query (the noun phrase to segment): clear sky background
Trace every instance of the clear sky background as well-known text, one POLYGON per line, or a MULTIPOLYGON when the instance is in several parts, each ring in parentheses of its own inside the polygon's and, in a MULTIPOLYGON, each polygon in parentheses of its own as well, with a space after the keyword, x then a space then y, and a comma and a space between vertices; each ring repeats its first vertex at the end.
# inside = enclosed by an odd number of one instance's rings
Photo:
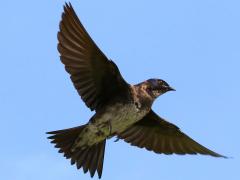
MULTIPOLYGON (((240 132, 240 36, 240 0, 203 0, 199 1, 189 0, 172 0, 168 1, 158 0, 123 0, 119 1, 105 0, 71 0, 73 5, 82 22, 92 37, 105 54, 116 62, 126 80, 130 83, 138 83, 151 77, 162 78, 178 91, 165 94, 156 101, 153 108, 157 113, 179 126, 183 131, 202 144, 219 153, 233 158, 228 159, 216 158, 201 155, 195 156, 160 155, 130 146, 122 141, 116 143, 111 140, 107 143, 102 180, 111 180, 135 179, 142 180, 150 179, 155 180, 236 180, 240 178, 240 132)), ((72 84, 59 59, 59 55, 57 51, 57 33, 64 0, 43 0, 39 1, 25 0, 6 0, 1 2, 0 19, 0 116, 1 128, 0 135, 1 139, 0 158, 0 179, 9 180, 85 180, 90 179, 89 174, 84 175, 82 170, 78 171, 74 166, 70 166, 70 162, 62 157, 47 139, 46 131, 61 129, 76 126, 87 122, 93 113, 82 102, 72 84)))

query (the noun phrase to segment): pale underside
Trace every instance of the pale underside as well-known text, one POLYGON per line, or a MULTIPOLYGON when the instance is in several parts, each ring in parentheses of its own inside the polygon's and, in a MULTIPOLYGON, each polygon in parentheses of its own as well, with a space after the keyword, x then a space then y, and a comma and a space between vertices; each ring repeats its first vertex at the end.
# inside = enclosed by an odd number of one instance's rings
POLYGON ((135 123, 140 120, 148 113, 150 109, 148 108, 141 108, 140 110, 136 103, 133 102, 128 104, 124 104, 118 103, 113 106, 108 106, 110 107, 106 108, 105 112, 100 114, 94 115, 91 120, 79 136, 77 140, 76 140, 72 150, 74 150, 78 147, 84 147, 91 146, 113 135, 118 134, 122 132, 135 123))

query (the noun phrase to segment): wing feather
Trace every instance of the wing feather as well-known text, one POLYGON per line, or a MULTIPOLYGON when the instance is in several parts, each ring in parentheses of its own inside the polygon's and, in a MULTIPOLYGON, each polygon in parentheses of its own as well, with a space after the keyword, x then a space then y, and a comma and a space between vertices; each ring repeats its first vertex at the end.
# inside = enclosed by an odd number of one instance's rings
POLYGON ((219 154, 212 151, 198 143, 188 136, 182 132, 180 130, 177 126, 168 122, 156 114, 151 110, 144 118, 123 132, 118 134, 118 138, 123 139, 127 142, 134 146, 137 146, 141 148, 145 148, 150 151, 153 151, 157 153, 171 154, 175 153, 176 154, 201 154, 210 155, 216 157, 222 157, 227 158, 224 156, 219 154))
POLYGON ((70 3, 66 4, 64 7, 64 11, 62 15, 62 19, 59 26, 60 30, 58 33, 58 50, 60 54, 61 61, 65 66, 66 71, 69 73, 74 86, 85 103, 91 110, 96 110, 113 98, 121 96, 127 96, 129 93, 129 85, 122 77, 117 67, 114 62, 109 60, 97 46, 91 38, 81 23, 76 14, 73 8, 70 3))

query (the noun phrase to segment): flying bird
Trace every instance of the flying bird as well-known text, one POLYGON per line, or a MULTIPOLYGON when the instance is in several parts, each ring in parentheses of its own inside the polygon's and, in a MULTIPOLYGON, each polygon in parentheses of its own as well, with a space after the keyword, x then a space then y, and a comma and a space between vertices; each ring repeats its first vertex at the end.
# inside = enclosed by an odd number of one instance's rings
POLYGON ((103 165, 106 140, 114 136, 118 139, 123 139, 124 141, 140 148, 145 148, 150 151, 161 154, 204 154, 216 157, 225 157, 208 149, 195 141, 184 133, 175 125, 167 121, 155 113, 151 108, 154 101, 161 95, 167 92, 174 90, 168 83, 160 79, 149 79, 138 84, 134 85, 128 84, 122 76, 117 66, 112 60, 108 59, 91 38, 79 20, 71 4, 66 3, 60 24, 60 30, 58 33, 58 50, 60 54, 60 58, 73 83, 78 93, 88 108, 95 112, 87 124, 72 128, 48 132, 52 136, 48 137, 65 157, 71 160, 71 164, 76 164, 77 168, 83 168, 84 173, 89 171, 92 178, 97 170, 99 179, 102 175, 103 165))

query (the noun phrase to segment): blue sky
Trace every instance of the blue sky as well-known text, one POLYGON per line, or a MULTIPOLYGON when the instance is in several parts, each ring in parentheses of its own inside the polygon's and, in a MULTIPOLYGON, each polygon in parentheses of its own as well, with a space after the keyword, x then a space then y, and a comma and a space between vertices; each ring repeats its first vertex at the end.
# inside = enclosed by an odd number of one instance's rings
MULTIPOLYGON (((126 80, 130 83, 137 83, 152 77, 163 78, 178 91, 165 94, 156 101, 153 108, 157 113, 179 126, 183 131, 202 144, 217 152, 234 158, 226 159, 221 159, 203 156, 173 156, 160 155, 130 146, 122 142, 115 143, 111 140, 107 142, 103 174, 103 179, 107 180, 138 179, 191 180, 214 179, 223 180, 227 179, 232 180, 240 178, 239 167, 240 162, 239 153, 240 143, 239 139, 240 73, 240 2, 236 0, 204 0, 200 1, 180 0, 173 0, 169 1, 155 0, 146 1, 140 0, 123 0, 119 1, 103 0, 99 1, 87 0, 71 0, 73 5, 82 22, 92 37, 105 54, 116 62, 126 80)), ((45 132, 53 130, 76 126, 87 122, 93 113, 88 110, 80 99, 62 65, 56 48, 57 42, 56 36, 64 2, 47 0, 37 1, 24 0, 18 1, 1 1, 0 22, 0 50, 1 54, 0 63, 0 104, 1 138, 0 159, 1 179, 16 180, 50 180, 54 179, 63 180, 67 179, 76 180, 90 179, 90 175, 85 175, 73 166, 56 151, 46 138, 45 132)))

